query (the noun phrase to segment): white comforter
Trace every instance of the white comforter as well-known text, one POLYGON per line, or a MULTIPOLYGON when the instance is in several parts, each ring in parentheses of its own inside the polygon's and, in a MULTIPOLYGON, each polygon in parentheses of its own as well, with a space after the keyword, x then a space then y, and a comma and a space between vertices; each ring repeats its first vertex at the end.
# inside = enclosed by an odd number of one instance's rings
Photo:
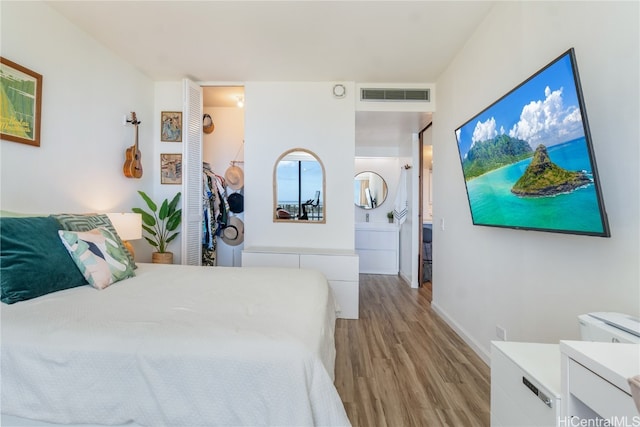
POLYGON ((2 304, 1 413, 56 423, 118 424, 135 423, 148 426, 265 425, 349 425, 343 405, 333 384, 335 304, 326 279, 316 271, 267 268, 237 268, 139 264, 136 276, 99 291, 87 286, 62 291, 11 305, 2 304))

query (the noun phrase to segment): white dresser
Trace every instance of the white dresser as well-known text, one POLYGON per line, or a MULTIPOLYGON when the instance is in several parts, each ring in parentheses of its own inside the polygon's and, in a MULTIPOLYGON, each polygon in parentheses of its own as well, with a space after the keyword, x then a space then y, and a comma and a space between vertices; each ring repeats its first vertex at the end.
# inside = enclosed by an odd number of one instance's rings
POLYGON ((355 252, 346 250, 266 247, 252 247, 243 249, 242 256, 242 266, 253 267, 280 267, 314 269, 324 273, 331 287, 340 309, 338 317, 348 319, 357 319, 359 315, 359 297, 358 256, 355 252))
POLYGON ((397 275, 399 271, 399 228, 396 224, 379 222, 355 223, 355 248, 360 260, 360 273, 397 275))

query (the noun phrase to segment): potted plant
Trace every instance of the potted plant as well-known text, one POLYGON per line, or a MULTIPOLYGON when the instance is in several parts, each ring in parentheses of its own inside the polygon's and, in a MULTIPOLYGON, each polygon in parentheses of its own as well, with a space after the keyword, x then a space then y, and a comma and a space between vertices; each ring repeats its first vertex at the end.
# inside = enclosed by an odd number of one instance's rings
POLYGON ((170 202, 166 199, 161 203, 159 210, 156 203, 143 191, 138 191, 145 202, 150 212, 137 207, 132 209, 133 212, 141 214, 143 223, 143 228, 149 236, 144 236, 148 243, 154 247, 156 251, 152 253, 152 263, 173 264, 173 253, 166 250, 170 242, 176 238, 179 233, 177 230, 181 223, 181 218, 182 210, 176 208, 181 195, 179 191, 170 202))
POLYGON ((394 221, 394 216, 393 211, 391 211, 387 213, 387 216, 389 223, 393 223, 394 221))

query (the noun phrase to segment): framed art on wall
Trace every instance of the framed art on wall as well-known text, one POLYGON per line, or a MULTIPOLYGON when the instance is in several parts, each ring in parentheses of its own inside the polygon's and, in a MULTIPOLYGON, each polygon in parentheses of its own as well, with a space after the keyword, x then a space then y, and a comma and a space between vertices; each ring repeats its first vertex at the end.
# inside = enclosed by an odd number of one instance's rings
POLYGON ((34 146, 40 146, 41 105, 42 101, 42 75, 28 69, 5 58, 0 56, 0 86, 2 90, 2 113, 0 117, 0 135, 2 139, 34 146))
POLYGON ((178 185, 182 184, 182 154, 168 154, 164 153, 166 154, 161 154, 161 184, 174 184, 178 185))
POLYGON ((161 114, 161 142, 182 142, 182 112, 170 111, 162 111, 161 114))

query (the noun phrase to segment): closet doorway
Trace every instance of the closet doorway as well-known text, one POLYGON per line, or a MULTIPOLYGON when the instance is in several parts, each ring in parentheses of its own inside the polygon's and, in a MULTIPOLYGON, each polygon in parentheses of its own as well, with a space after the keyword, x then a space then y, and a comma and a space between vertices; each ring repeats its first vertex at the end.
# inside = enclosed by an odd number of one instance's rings
MULTIPOLYGON (((236 230, 232 228, 218 232, 214 243, 205 238, 203 243, 209 246, 213 245, 213 249, 203 247, 203 265, 232 266, 241 266, 241 255, 243 247, 244 221, 244 86, 202 86, 203 94, 203 133, 202 144, 203 178, 214 178, 210 182, 215 187, 215 177, 224 183, 223 194, 229 207, 227 223, 235 226, 242 235, 236 236, 236 230), (214 260, 209 259, 213 255, 214 260)), ((205 227, 212 228, 206 224, 205 227)))

